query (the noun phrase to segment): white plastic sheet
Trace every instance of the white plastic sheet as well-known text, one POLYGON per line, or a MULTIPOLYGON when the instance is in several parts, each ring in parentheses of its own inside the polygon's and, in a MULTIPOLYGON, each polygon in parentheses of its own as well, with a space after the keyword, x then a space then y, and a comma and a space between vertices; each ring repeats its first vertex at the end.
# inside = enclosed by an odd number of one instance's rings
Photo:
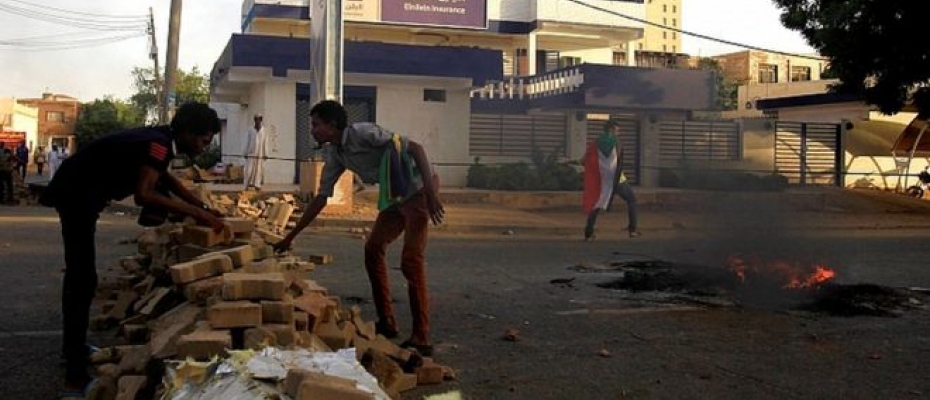
POLYGON ((313 352, 305 349, 295 350, 283 350, 272 347, 268 347, 259 352, 247 351, 232 351, 228 358, 207 363, 188 361, 175 362, 168 365, 164 384, 166 389, 162 400, 241 400, 290 399, 280 388, 279 382, 283 381, 289 369, 304 369, 328 375, 355 380, 357 388, 373 395, 375 399, 382 400, 390 399, 379 386, 377 380, 358 363, 354 348, 340 350, 336 352, 313 352))

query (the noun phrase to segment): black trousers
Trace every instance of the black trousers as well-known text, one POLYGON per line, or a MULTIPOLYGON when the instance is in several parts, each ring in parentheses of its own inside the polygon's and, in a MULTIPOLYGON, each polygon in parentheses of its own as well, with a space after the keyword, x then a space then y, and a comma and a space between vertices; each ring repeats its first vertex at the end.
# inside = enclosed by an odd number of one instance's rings
POLYGON ((12 175, 14 171, 0 171, 0 202, 12 202, 14 197, 12 175))
POLYGON ((88 358, 87 337, 91 304, 97 288, 97 276, 95 262, 95 241, 96 223, 99 217, 99 212, 67 210, 58 208, 60 219, 64 246, 65 268, 62 297, 63 331, 63 345, 62 350, 66 361, 67 379, 72 380, 84 379, 87 375, 88 358))

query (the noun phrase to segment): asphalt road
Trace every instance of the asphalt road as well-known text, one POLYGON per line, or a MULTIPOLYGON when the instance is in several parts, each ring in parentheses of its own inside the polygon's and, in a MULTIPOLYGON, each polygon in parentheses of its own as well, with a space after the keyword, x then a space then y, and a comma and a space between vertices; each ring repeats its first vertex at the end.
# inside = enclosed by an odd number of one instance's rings
MULTIPOLYGON (((926 269, 928 230, 775 230, 753 223, 722 233, 668 231, 633 239, 602 240, 587 244, 573 237, 481 236, 436 235, 430 238, 428 261, 436 360, 457 369, 459 380, 407 393, 406 398, 457 390, 469 399, 930 399, 930 311, 910 311, 899 317, 838 317, 804 312, 752 307, 706 307, 667 303, 595 286, 611 275, 578 272, 570 267, 606 265, 613 261, 656 259, 712 267, 720 266, 730 254, 761 254, 790 261, 823 263, 836 270, 839 283, 869 283, 899 287, 930 287, 930 269, 926 269), (518 342, 503 340, 506 329, 518 329, 518 342)), ((50 399, 59 387, 59 296, 62 264, 57 220, 50 210, 35 208, 0 208, 0 387, 3 399, 50 399)), ((375 318, 363 265, 362 240, 355 235, 337 232, 306 232, 297 242, 297 254, 332 253, 336 262, 318 268, 311 276, 349 304, 360 304, 367 318, 375 318)), ((134 254, 135 246, 118 244, 139 232, 132 217, 106 214, 98 228, 98 267, 114 265, 119 257, 134 254)), ((406 292, 399 269, 390 274, 402 329, 409 326, 406 292)), ((388 258, 393 264, 399 259, 399 246, 393 246, 388 258)), ((112 343, 114 339, 104 334, 94 339, 100 344, 112 343)))

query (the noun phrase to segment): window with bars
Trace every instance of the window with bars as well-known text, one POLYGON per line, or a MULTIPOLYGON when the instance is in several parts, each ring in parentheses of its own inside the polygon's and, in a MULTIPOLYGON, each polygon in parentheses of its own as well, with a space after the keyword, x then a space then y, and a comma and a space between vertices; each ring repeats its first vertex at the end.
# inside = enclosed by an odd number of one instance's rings
POLYGON ((778 83, 778 66, 773 64, 759 64, 758 69, 758 83, 778 83))
POLYGON ((811 81, 811 68, 803 66, 792 66, 791 69, 791 82, 806 81, 811 81))

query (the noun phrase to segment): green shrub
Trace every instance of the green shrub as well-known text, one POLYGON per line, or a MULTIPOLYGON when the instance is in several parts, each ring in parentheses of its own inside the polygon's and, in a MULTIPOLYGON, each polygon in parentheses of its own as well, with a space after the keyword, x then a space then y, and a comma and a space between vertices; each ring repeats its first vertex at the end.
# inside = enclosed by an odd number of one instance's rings
POLYGON ((574 162, 563 162, 559 160, 560 149, 555 149, 551 154, 545 154, 535 148, 531 156, 532 165, 522 162, 494 165, 484 165, 480 163, 480 158, 476 157, 474 163, 469 168, 467 178, 467 187, 494 190, 527 191, 573 191, 580 190, 583 185, 583 177, 576 167, 578 164, 574 162))

